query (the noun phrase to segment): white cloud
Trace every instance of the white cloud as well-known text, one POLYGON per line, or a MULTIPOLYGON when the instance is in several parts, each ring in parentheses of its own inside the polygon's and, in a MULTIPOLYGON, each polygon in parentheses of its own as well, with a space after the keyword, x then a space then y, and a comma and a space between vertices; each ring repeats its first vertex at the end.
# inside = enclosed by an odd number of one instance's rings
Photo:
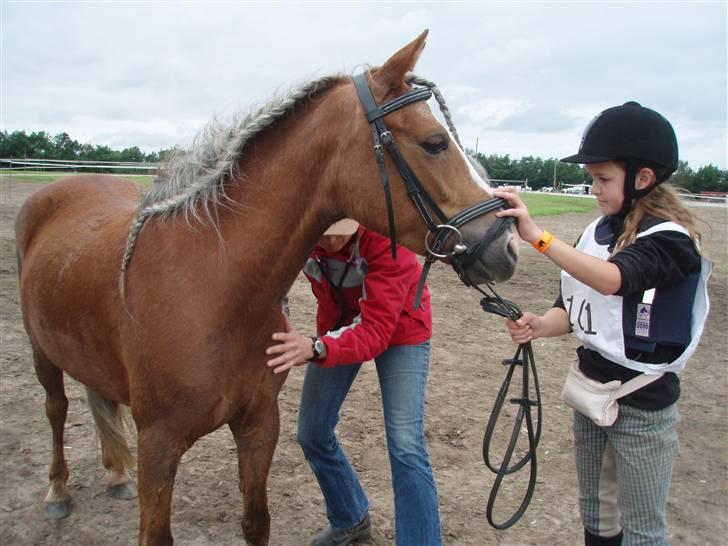
POLYGON ((416 72, 438 83, 449 104, 464 144, 488 153, 550 157, 572 154, 586 123, 600 110, 632 99, 661 112, 676 125, 682 156, 693 166, 711 163, 727 168, 726 105, 726 10, 726 3, 625 2, 339 3, 318 2, 298 3, 3 3, 2 8, 2 61, 1 130, 67 131, 76 139, 119 148, 137 145, 148 151, 189 143, 192 133, 212 117, 250 106, 309 78, 339 71, 349 72, 364 64, 379 64, 427 27, 431 33, 416 72))

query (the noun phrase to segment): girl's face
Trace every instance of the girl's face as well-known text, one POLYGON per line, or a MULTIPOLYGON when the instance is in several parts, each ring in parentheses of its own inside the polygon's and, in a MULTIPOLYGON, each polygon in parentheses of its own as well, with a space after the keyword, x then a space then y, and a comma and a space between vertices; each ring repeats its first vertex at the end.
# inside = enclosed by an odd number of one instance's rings
POLYGON ((585 168, 592 178, 593 185, 591 189, 592 193, 596 198, 601 212, 605 215, 613 215, 617 213, 621 210, 624 200, 624 188, 626 171, 620 164, 614 161, 602 162, 604 163, 586 164, 585 168))

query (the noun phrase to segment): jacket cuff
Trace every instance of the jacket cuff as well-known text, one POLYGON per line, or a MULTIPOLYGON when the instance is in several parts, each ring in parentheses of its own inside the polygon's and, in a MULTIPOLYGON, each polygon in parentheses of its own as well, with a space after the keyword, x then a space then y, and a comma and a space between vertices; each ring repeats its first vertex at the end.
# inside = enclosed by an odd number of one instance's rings
POLYGON ((338 361, 339 349, 338 345, 335 339, 327 336, 322 336, 321 339, 326 346, 327 357, 323 360, 316 361, 319 365, 325 368, 331 368, 335 366, 338 361))

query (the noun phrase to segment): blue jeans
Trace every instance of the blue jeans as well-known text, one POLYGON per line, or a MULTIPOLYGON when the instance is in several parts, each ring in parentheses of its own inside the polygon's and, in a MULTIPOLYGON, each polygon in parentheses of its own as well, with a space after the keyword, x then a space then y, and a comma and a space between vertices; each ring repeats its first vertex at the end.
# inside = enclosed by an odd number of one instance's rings
MULTIPOLYGON (((440 546, 441 538, 437 492, 425 444, 424 433, 424 402, 430 350, 429 341, 419 345, 390 347, 375 359, 382 397, 387 443, 391 468, 395 507, 396 542, 398 546, 440 546)), ((334 529, 347 529, 359 523, 368 512, 369 501, 355 473, 337 440, 335 432, 341 407, 362 364, 324 368, 309 363, 306 370, 300 404, 297 439, 317 479, 325 500, 328 520, 334 529)))

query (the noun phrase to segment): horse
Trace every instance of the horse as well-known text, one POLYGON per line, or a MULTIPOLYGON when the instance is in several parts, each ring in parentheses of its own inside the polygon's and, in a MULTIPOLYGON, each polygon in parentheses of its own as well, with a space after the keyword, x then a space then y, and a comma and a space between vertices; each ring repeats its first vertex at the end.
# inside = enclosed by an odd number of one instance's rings
MULTIPOLYGON (((281 303, 319 237, 332 222, 347 216, 382 234, 394 236, 395 219, 397 243, 425 256, 427 227, 404 185, 389 183, 384 200, 378 176, 397 181, 399 173, 392 156, 378 162, 370 125, 351 76, 340 74, 316 79, 229 122, 214 120, 197 136, 190 150, 173 159, 146 193, 137 183, 109 175, 76 175, 52 183, 27 198, 15 223, 22 311, 38 379, 46 391, 46 414, 52 429, 53 446, 45 508, 48 517, 61 518, 70 514, 69 473, 64 456, 64 425, 68 404, 63 382, 65 373, 86 386, 112 494, 123 499, 136 496, 137 488, 128 475, 133 461, 122 425, 121 410, 129 406, 137 433, 137 471, 140 518, 139 545, 173 545, 170 516, 174 480, 181 457, 197 439, 227 424, 237 445, 240 490, 243 495, 242 531, 248 545, 268 544, 270 524, 266 484, 279 432, 278 393, 286 377, 264 366, 272 333, 285 328, 281 303)), ((425 45, 427 30, 378 67, 367 67, 363 77, 376 103, 404 101, 404 107, 386 112, 389 136, 435 207, 450 217, 493 196, 449 131, 421 98, 407 102, 414 87, 407 81, 425 45)), ((476 246, 497 219, 491 209, 459 228, 460 243, 479 249, 465 271, 473 282, 507 280, 513 273, 517 259, 514 227, 502 229, 484 245, 476 246)))

